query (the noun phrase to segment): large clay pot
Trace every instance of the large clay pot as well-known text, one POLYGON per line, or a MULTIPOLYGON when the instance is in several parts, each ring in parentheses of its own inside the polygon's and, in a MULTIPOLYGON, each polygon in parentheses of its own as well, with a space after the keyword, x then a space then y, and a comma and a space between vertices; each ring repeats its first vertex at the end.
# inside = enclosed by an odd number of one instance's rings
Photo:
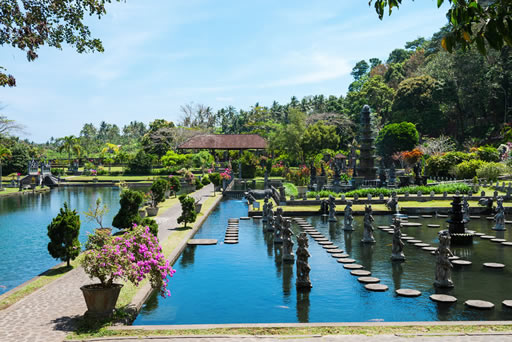
POLYGON ((88 309, 84 316, 95 318, 107 318, 111 316, 115 307, 120 291, 123 286, 122 284, 115 284, 111 287, 102 287, 101 284, 89 284, 81 287, 82 292, 88 309))
POLYGON ((154 216, 156 216, 158 212, 159 207, 158 209, 158 207, 148 207, 146 208, 147 216, 151 217, 154 216))
POLYGON ((139 209, 139 215, 142 219, 143 218, 146 216, 146 209, 139 209))

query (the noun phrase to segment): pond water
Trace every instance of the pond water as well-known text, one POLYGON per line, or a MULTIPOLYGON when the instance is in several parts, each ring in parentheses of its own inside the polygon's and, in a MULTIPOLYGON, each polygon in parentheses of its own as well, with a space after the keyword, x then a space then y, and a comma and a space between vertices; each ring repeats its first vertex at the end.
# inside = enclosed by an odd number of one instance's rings
POLYGON ((47 227, 58 213, 65 202, 80 215, 81 227, 79 240, 83 244, 87 239, 87 232, 91 232, 99 226, 94 222, 87 222, 83 213, 95 204, 97 198, 101 197, 103 201, 110 209, 103 221, 104 227, 111 227, 112 220, 119 209, 119 188, 99 187, 65 187, 53 189, 47 193, 0 198, 0 249, 2 257, 0 261, 0 294, 5 292, 21 284, 60 262, 49 255, 47 248, 49 240, 47 236, 47 227))
MULTIPOLYGON (((174 266, 177 271, 171 281, 171 298, 163 299, 155 294, 149 298, 134 325, 244 323, 395 321, 480 320, 512 320, 512 310, 502 307, 501 301, 512 298, 511 288, 512 274, 512 248, 477 238, 471 247, 451 247, 454 254, 473 262, 472 266, 454 267, 452 277, 456 288, 436 293, 446 293, 458 297, 458 303, 446 306, 434 303, 428 297, 436 292, 434 285, 435 256, 406 242, 404 250, 407 259, 404 263, 390 262, 392 235, 376 228, 375 234, 376 244, 370 245, 360 243, 362 236, 362 216, 355 216, 356 231, 347 233, 342 230, 342 216, 337 224, 322 223, 319 217, 305 218, 317 229, 378 278, 390 289, 386 292, 370 292, 310 237, 309 244, 312 288, 310 292, 297 291, 295 287, 295 264, 286 264, 281 261, 281 247, 274 246, 271 233, 264 233, 260 222, 240 220, 239 245, 222 244, 228 218, 246 216, 247 207, 244 201, 224 200, 210 216, 195 237, 219 239, 218 245, 187 247, 174 266), (494 310, 480 311, 466 308, 463 303, 468 299, 479 299, 493 302, 496 306, 494 310), (415 298, 398 297, 394 291, 400 288, 421 290, 422 296, 415 298), (507 265, 503 270, 483 269, 483 262, 498 262, 507 265)), ((445 218, 421 218, 409 221, 423 223, 420 228, 403 228, 402 232, 437 247, 437 230, 426 226, 430 223, 445 226, 445 218)), ((491 228, 493 223, 484 219, 470 221, 469 228, 480 232, 497 235, 491 228)), ((390 224, 391 216, 376 216, 375 226, 390 224)), ((500 235, 510 241, 512 237, 509 230, 500 235)), ((294 235, 302 230, 293 223, 294 235)))

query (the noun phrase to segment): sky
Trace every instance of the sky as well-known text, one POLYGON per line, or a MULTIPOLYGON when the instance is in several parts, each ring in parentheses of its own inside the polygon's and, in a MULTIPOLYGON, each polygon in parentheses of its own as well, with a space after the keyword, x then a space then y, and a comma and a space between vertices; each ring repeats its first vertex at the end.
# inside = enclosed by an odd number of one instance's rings
POLYGON ((158 118, 179 122, 181 118, 180 106, 191 103, 208 105, 215 110, 231 105, 237 108, 248 109, 256 104, 270 106, 274 100, 286 104, 292 96, 300 98, 311 95, 345 95, 352 80, 351 70, 358 61, 375 57, 385 61, 390 52, 419 37, 429 38, 446 23, 447 5, 438 10, 435 0, 405 1, 401 8, 381 21, 367 0, 327 0, 317 1, 295 0, 269 0, 247 1, 225 0, 129 0, 109 5, 105 16, 98 20, 94 17, 86 19, 93 36, 101 39, 106 51, 102 53, 77 54, 70 46, 60 50, 43 46, 38 52, 40 58, 28 63, 25 52, 6 46, 0 48, 0 65, 16 77, 17 87, 0 89, 1 114, 25 126, 24 132, 20 136, 39 143, 67 135, 78 136, 84 123, 93 123, 97 128, 102 120, 121 127, 135 120, 147 123, 158 118))

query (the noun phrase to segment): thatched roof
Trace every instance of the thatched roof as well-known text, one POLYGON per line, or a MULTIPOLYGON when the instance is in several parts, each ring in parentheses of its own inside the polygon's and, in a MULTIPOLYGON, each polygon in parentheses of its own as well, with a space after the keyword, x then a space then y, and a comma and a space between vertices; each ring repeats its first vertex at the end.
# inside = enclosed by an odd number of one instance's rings
POLYGON ((214 149, 227 150, 260 149, 264 149, 268 146, 266 140, 260 136, 255 134, 238 134, 228 135, 215 134, 211 135, 203 135, 195 136, 179 146, 177 147, 180 149, 214 149))

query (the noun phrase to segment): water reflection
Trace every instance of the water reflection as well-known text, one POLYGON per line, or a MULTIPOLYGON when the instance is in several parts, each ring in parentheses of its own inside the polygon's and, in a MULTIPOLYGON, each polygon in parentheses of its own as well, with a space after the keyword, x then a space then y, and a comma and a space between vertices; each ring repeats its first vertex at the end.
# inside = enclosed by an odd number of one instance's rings
POLYGON ((194 263, 195 252, 197 246, 193 245, 192 246, 188 246, 183 250, 182 255, 180 259, 180 265, 184 268, 186 268, 194 263))
POLYGON ((282 258, 282 244, 277 244, 275 245, 274 246, 274 251, 276 271, 278 278, 280 278, 282 274, 282 263, 283 265, 282 258))
POLYGON ((352 251, 352 231, 344 231, 344 242, 346 253, 350 255, 352 251))
POLYGON ((291 291, 292 281, 294 270, 293 272, 294 267, 294 263, 283 263, 282 265, 283 275, 282 288, 285 301, 289 300, 290 293, 291 291))
POLYGON ((337 222, 329 222, 329 236, 331 241, 335 241, 339 239, 340 235, 340 229, 338 229, 338 227, 337 222))
POLYGON ((274 247, 273 240, 273 232, 270 232, 266 231, 262 234, 264 234, 264 240, 266 244, 267 248, 267 255, 270 257, 274 256, 273 255, 273 245, 274 247))
POLYGON ((372 268, 372 263, 373 251, 375 247, 375 244, 361 243, 360 258, 360 263, 364 266, 369 270, 373 269, 372 268))
POLYGON ((395 291, 396 290, 401 288, 401 284, 403 271, 402 262, 404 261, 395 260, 393 261, 392 262, 392 278, 394 286, 395 291))
POLYGON ((296 296, 297 300, 296 307, 296 313, 297 319, 299 323, 309 323, 309 317, 310 301, 309 297, 310 293, 310 289, 309 288, 305 288, 303 289, 297 290, 296 296))

